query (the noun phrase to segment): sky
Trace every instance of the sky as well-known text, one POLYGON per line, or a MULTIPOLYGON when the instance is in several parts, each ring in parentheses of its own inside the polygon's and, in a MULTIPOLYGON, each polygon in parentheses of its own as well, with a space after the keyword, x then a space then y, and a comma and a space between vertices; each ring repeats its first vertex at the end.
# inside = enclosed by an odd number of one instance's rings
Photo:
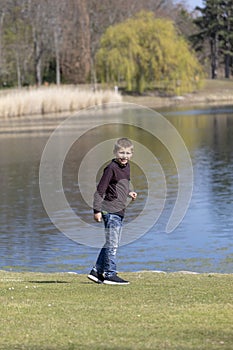
POLYGON ((194 10, 196 6, 204 7, 203 6, 203 1, 201 0, 174 0, 174 3, 180 3, 184 4, 186 8, 190 11, 194 10))
POLYGON ((188 6, 190 10, 192 10, 197 6, 203 7, 203 3, 202 0, 187 0, 185 1, 188 6))

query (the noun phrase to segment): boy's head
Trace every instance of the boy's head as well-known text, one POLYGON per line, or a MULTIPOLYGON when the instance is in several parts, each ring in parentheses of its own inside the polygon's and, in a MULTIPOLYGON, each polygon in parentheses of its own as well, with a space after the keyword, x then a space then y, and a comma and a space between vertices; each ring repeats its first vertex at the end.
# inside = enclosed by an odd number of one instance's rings
POLYGON ((116 158, 116 159, 120 165, 126 165, 132 156, 133 152, 133 145, 131 141, 129 139, 125 138, 121 138, 117 140, 114 146, 114 148, 113 152, 116 158))

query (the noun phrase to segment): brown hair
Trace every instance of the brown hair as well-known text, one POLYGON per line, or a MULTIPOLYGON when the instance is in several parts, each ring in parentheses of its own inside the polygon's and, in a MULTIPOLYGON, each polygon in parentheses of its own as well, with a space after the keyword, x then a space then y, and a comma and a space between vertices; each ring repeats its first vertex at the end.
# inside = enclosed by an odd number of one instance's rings
POLYGON ((116 153, 119 149, 124 148, 131 148, 132 153, 133 151, 133 145, 131 141, 127 138, 121 138, 117 140, 114 146, 114 148, 113 152, 116 153))

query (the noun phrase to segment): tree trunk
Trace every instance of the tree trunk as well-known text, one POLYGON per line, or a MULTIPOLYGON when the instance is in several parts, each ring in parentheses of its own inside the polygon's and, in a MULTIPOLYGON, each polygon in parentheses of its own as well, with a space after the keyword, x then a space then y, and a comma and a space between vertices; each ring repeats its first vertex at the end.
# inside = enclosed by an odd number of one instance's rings
POLYGON ((37 38, 37 36, 35 28, 34 28, 33 32, 34 46, 34 53, 35 71, 35 79, 36 85, 40 86, 42 84, 41 71, 41 60, 42 50, 41 50, 39 41, 37 38))
POLYGON ((2 67, 2 63, 3 65, 2 58, 2 33, 3 23, 5 14, 4 11, 1 15, 0 20, 0 73, 1 75, 2 67))
POLYGON ((97 89, 97 82, 96 73, 95 66, 93 58, 91 58, 91 82, 93 91, 96 91, 97 89))
POLYGON ((16 62, 17 76, 18 88, 21 88, 21 72, 19 58, 18 52, 16 52, 16 62))
POLYGON ((231 32, 231 23, 232 19, 231 14, 231 8, 227 8, 226 13, 227 13, 226 20, 226 51, 224 59, 225 63, 225 78, 229 79, 230 77, 230 66, 231 58, 229 53, 231 50, 231 45, 229 35, 231 32))
POLYGON ((231 55, 227 54, 225 56, 225 78, 229 79, 230 77, 230 60, 231 62, 230 56, 231 55))
POLYGON ((60 61, 59 46, 59 42, 58 35, 56 27, 54 33, 55 50, 56 67, 56 84, 59 85, 60 85, 61 81, 60 66, 60 61))
POLYGON ((211 52, 211 77, 212 79, 216 79, 218 75, 218 39, 216 34, 213 39, 212 37, 210 42, 211 52))
POLYGON ((38 50, 38 45, 36 45, 36 49, 35 66, 35 75, 36 85, 40 86, 42 85, 41 70, 41 58, 39 54, 38 55, 39 48, 38 50))

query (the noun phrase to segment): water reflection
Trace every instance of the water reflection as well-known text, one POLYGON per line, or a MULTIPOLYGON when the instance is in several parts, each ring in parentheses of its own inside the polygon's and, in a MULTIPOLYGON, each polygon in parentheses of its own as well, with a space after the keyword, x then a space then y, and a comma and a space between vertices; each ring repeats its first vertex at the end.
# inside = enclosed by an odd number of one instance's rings
MULTIPOLYGON (((232 213, 233 193, 233 107, 222 108, 179 110, 163 110, 162 112, 177 129, 183 138, 191 156, 194 170, 194 187, 192 200, 185 218, 172 234, 164 234, 164 228, 177 195, 177 178, 175 166, 169 154, 160 142, 151 142, 150 135, 142 130, 128 126, 129 131, 136 140, 144 140, 144 144, 155 152, 163 168, 168 186, 168 193, 164 212, 157 224, 144 236, 133 243, 121 248, 119 252, 119 269, 127 271, 148 270, 162 270, 169 271, 184 270, 228 272, 233 272, 233 217, 232 213)), ((31 128, 28 135, 3 135, 0 139, 0 166, 1 191, 0 210, 1 224, 0 245, 0 269, 14 269, 34 271, 68 271, 87 272, 96 257, 96 249, 76 244, 63 235, 53 226, 44 210, 40 197, 38 182, 38 174, 40 158, 50 132, 47 124, 38 136, 31 128)), ((92 130, 87 137, 79 140, 70 150, 64 163, 63 180, 66 196, 72 208, 88 222, 92 222, 92 212, 90 207, 82 200, 77 182, 77 161, 82 158, 85 150, 105 138, 106 132, 109 138, 115 138, 122 134, 123 130, 115 130, 109 125, 102 129, 92 130)), ((129 210, 127 220, 131 220, 144 207, 147 194, 147 185, 145 177, 140 168, 132 164, 132 178, 139 194, 138 200, 133 210, 129 210)), ((160 183, 153 173, 157 184, 159 197, 160 183)))

